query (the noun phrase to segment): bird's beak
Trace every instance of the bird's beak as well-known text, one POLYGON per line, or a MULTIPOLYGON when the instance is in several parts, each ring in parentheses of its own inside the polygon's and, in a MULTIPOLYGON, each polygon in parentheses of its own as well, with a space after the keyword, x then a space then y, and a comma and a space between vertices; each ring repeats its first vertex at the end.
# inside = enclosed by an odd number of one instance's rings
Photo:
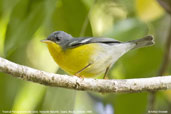
POLYGON ((50 40, 41 40, 41 42, 46 43, 52 43, 52 41, 50 40))

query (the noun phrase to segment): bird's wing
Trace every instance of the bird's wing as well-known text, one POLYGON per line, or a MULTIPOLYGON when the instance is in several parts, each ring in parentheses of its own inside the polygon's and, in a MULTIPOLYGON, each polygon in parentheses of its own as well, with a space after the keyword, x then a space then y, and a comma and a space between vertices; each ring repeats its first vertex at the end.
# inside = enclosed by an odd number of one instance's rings
POLYGON ((86 37, 82 38, 74 38, 71 40, 70 41, 68 44, 68 47, 73 47, 86 44, 93 43, 102 43, 109 44, 109 46, 112 42, 112 44, 115 43, 121 43, 121 42, 111 38, 103 38, 89 37, 86 37))

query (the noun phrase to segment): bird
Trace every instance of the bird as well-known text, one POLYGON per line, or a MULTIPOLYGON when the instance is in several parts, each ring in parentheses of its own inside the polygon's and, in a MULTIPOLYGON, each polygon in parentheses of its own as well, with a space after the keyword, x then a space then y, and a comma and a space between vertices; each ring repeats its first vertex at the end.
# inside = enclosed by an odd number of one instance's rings
POLYGON ((49 51, 51 55, 54 60, 59 66, 62 69, 67 73, 73 75, 80 77, 93 78, 100 75, 104 75, 103 78, 105 79, 110 69, 119 58, 126 53, 131 50, 142 47, 150 46, 154 44, 153 37, 152 35, 148 35, 142 38, 135 40, 123 42, 116 40, 112 38, 102 37, 80 37, 76 38, 69 34, 63 31, 56 31, 52 33, 44 40, 41 40, 41 42, 46 43, 49 51))

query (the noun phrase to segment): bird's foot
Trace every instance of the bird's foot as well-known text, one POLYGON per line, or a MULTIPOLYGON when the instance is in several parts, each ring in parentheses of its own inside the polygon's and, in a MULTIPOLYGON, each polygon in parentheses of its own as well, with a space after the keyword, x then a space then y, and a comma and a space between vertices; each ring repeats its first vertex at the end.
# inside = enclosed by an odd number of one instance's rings
POLYGON ((103 77, 104 80, 108 80, 110 78, 106 77, 103 77))
POLYGON ((78 73, 74 74, 74 75, 82 79, 86 78, 84 76, 79 74, 80 73, 78 73))

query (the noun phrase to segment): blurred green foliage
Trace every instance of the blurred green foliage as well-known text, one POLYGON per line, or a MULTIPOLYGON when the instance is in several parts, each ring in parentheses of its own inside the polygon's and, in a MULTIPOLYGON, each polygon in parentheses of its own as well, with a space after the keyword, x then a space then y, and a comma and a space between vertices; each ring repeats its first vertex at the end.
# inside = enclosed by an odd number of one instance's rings
MULTIPOLYGON (((110 72, 110 78, 140 78, 156 76, 161 64, 164 51, 165 41, 169 32, 170 20, 169 16, 155 0, 93 0, 46 0, 0 0, 0 56, 4 57, 17 63, 25 65, 50 72, 57 72, 58 67, 52 59, 45 45, 40 43, 39 41, 46 38, 50 33, 57 30, 61 30, 69 33, 76 37, 82 36, 99 36, 112 37, 118 40, 126 41, 140 38, 148 34, 154 34, 156 45, 132 51, 123 56, 114 66, 110 72)), ((69 111, 66 113, 76 112, 73 114, 79 114, 79 111, 85 111, 86 114, 90 113, 95 114, 111 114, 115 111, 115 114, 142 114, 147 113, 148 93, 111 94, 103 94, 88 92, 80 92, 73 90, 58 88, 47 87, 37 84, 20 80, 3 73, 0 73, 0 113, 6 110, 8 111, 12 110, 19 111, 23 110, 34 111, 40 110, 43 111, 65 111, 69 111)), ((171 109, 171 91, 166 91, 164 92, 158 92, 157 96, 156 109, 159 110, 167 110, 171 109)), ((171 66, 170 64, 165 75, 171 74, 171 66)), ((169 12, 171 10, 167 9, 165 10, 169 12)))

